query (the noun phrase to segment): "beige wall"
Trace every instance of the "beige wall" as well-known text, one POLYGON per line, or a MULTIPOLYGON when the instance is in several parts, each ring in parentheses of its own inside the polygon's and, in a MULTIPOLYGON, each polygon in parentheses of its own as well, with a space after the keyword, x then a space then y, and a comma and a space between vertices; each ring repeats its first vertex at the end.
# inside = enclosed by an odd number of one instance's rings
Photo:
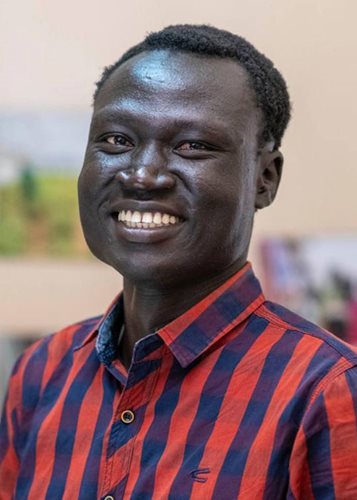
POLYGON ((143 37, 146 32, 177 22, 210 23, 243 35, 274 60, 288 81, 294 108, 293 117, 283 147, 286 159, 285 174, 278 199, 273 207, 258 216, 256 223, 256 233, 308 233, 317 231, 356 230, 357 143, 356 136, 357 112, 356 92, 357 86, 357 32, 355 26, 357 15, 357 2, 353 0, 222 0, 218 1, 166 0, 107 0, 103 2, 84 0, 3 0, 0 4, 0 108, 14 109, 53 108, 88 109, 95 81, 104 65, 113 62, 123 50, 143 37))

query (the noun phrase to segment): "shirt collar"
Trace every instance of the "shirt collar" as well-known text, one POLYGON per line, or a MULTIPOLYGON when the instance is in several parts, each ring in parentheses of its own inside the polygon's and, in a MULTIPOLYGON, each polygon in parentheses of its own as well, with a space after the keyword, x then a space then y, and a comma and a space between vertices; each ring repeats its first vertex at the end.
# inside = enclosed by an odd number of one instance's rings
POLYGON ((242 269, 232 276, 223 284, 183 314, 157 332, 176 358, 182 367, 186 367, 210 347, 235 327, 249 317, 265 300, 259 282, 254 274, 249 261, 242 269))
MULTIPOLYGON (((250 316, 265 300, 259 282, 254 274, 250 263, 247 263, 242 269, 232 276, 223 284, 180 316, 156 332, 172 353, 182 367, 186 367, 226 334, 250 316)), ((96 347, 100 360, 105 364, 109 364, 115 356, 118 343, 118 331, 114 332, 113 325, 116 320, 117 330, 121 327, 123 316, 123 301, 122 294, 119 294, 111 304, 107 311, 80 344, 75 346, 75 350, 80 349, 96 337, 96 347)))
POLYGON ((111 357, 115 354, 118 338, 119 330, 116 332, 113 331, 114 322, 118 317, 119 321, 119 329, 123 321, 123 301, 122 292, 120 292, 112 302, 106 311, 93 326, 84 338, 84 339, 73 346, 75 351, 80 349, 96 338, 96 347, 98 352, 98 345, 99 347, 99 351, 105 353, 105 357, 109 359, 111 357), (120 325, 120 315, 122 320, 120 325))

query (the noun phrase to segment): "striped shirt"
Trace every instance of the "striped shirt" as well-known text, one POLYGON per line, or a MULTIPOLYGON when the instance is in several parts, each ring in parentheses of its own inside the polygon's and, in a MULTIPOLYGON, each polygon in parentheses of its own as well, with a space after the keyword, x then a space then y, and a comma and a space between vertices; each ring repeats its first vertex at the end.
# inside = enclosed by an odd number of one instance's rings
POLYGON ((11 378, 1 425, 0 452, 0 499, 84 499, 236 499, 357 499, 357 355, 352 348, 330 334, 278 305, 266 301, 251 268, 248 263, 243 269, 189 310, 169 324, 136 343, 130 368, 126 370, 117 357, 118 333, 123 322, 122 297, 117 298, 104 316, 71 326, 31 346, 16 364, 11 378))

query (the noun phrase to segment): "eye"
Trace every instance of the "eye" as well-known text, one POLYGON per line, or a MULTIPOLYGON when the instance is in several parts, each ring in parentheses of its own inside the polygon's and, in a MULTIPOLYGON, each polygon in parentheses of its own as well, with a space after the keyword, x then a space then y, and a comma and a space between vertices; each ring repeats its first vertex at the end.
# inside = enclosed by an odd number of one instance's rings
POLYGON ((117 155, 129 152, 134 146, 134 142, 125 135, 120 133, 108 133, 108 134, 100 136, 97 141, 98 146, 100 150, 107 154, 113 155, 117 155))
POLYGON ((197 141, 191 141, 187 140, 180 143, 174 148, 174 152, 184 158, 186 158, 189 160, 204 160, 209 159, 215 157, 215 153, 217 152, 217 147, 214 146, 205 142, 197 141))
POLYGON ((210 148, 205 144, 200 142, 190 141, 186 141, 178 146, 176 149, 179 151, 194 151, 209 150, 210 148))
POLYGON ((115 134, 104 137, 104 141, 111 145, 116 146, 129 147, 133 146, 132 142, 124 136, 120 134, 115 134))

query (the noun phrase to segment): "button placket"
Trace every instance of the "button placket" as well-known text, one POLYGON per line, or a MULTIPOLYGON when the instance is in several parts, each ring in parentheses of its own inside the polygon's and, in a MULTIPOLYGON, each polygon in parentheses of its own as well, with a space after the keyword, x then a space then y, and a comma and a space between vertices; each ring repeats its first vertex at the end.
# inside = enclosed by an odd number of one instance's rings
MULTIPOLYGON (((105 477, 103 487, 104 491, 111 491, 115 483, 113 485, 113 473, 117 469, 119 457, 121 462, 120 469, 129 472, 131 459, 131 454, 127 448, 125 455, 116 455, 119 437, 123 432, 126 436, 128 431, 133 436, 132 445, 133 447, 136 435, 141 425, 141 411, 137 414, 136 409, 140 408, 147 403, 154 388, 159 370, 152 371, 153 362, 159 368, 162 360, 157 359, 148 361, 135 359, 130 367, 126 382, 117 404, 115 422, 114 420, 111 435, 108 444, 109 458, 106 465, 105 477), (143 361, 146 365, 147 375, 143 378, 143 361), (136 386, 134 398, 130 388, 136 386), (138 374, 141 380, 135 384, 135 380, 138 380, 138 374)), ((111 495, 107 495, 107 500, 111 497, 115 500, 115 496, 111 495)), ((105 500, 106 496, 101 497, 105 500)), ((140 358, 144 357, 139 355, 140 358)))

